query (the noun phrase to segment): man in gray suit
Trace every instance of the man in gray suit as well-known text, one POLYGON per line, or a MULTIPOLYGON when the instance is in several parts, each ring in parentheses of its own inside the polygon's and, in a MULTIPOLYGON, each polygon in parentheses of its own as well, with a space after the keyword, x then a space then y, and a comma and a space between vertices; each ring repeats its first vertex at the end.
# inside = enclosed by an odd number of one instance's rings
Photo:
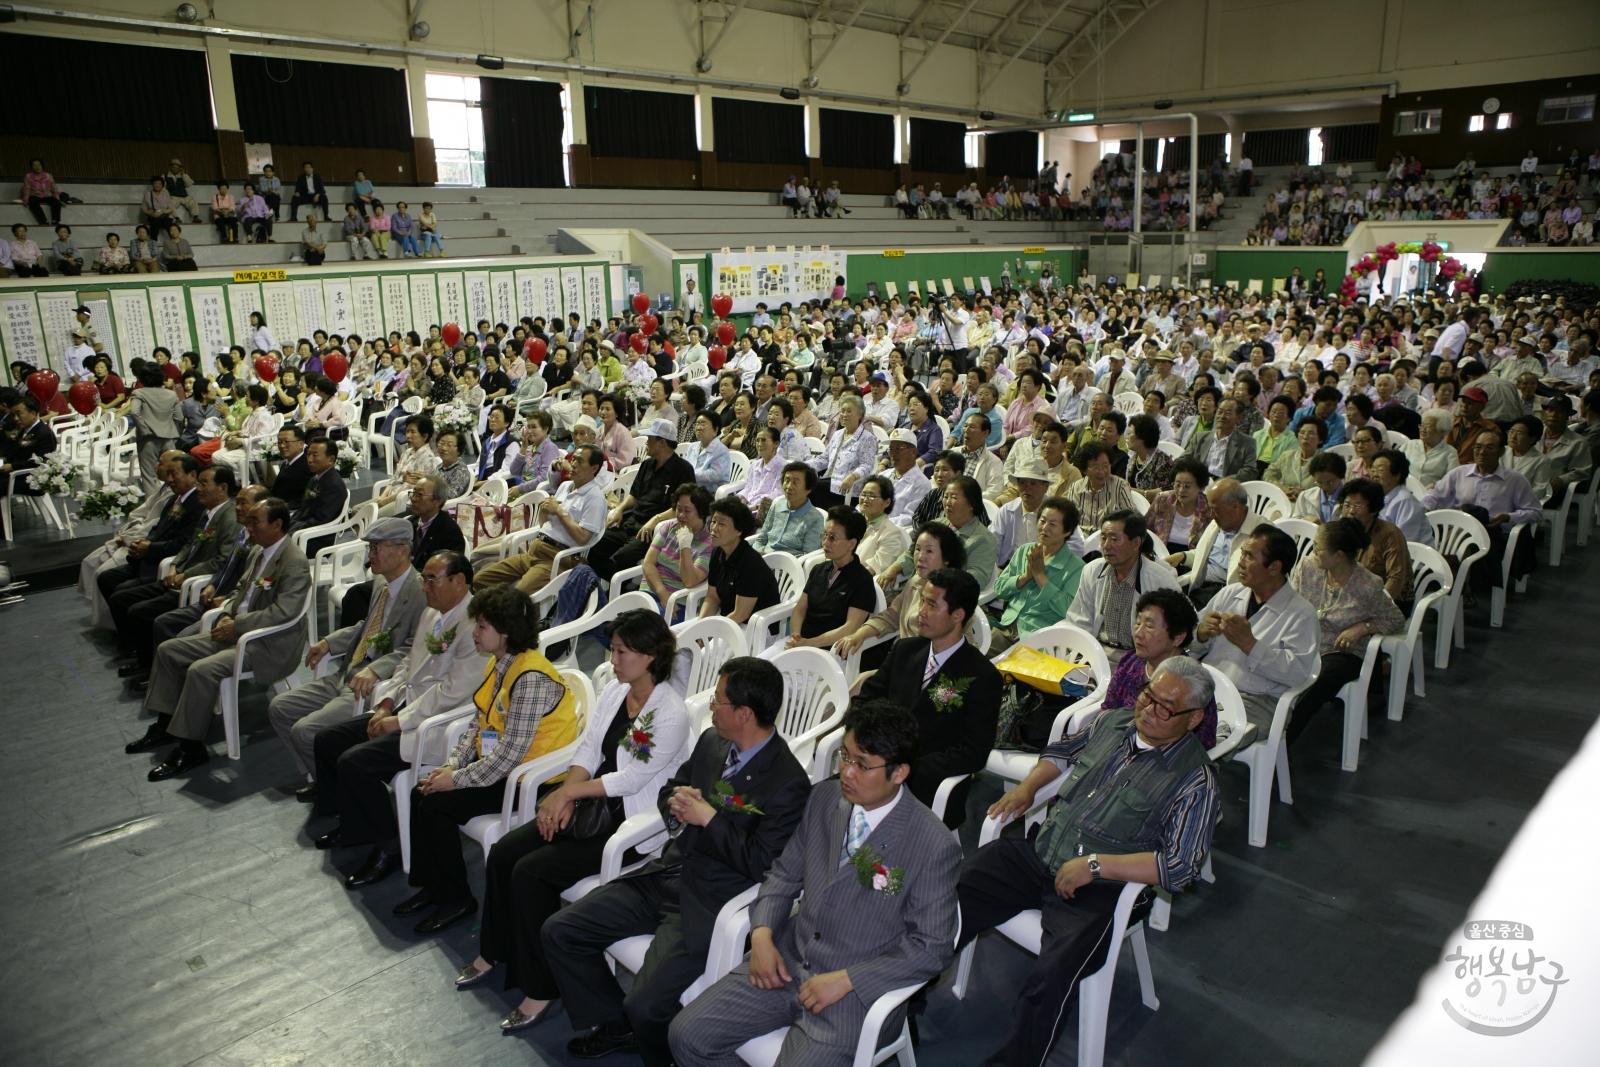
MULTIPOLYGON (((790 1025, 777 1064, 816 1066, 850 1063, 869 1007, 885 992, 933 980, 952 959, 957 925, 956 883, 962 851, 941 822, 904 787, 917 749, 918 722, 908 709, 885 701, 858 701, 845 716, 840 778, 814 787, 800 826, 767 877, 751 911, 751 956, 679 1013, 670 1028, 670 1046, 679 1067, 741 1067, 736 1049, 748 1040, 790 1025), (799 912, 791 917, 792 906, 803 891, 799 912)), ((900 1025, 903 1009, 892 1016, 884 1028, 892 1032, 900 1025)))
POLYGON ((372 523, 361 537, 369 544, 368 565, 379 581, 364 621, 338 630, 310 647, 304 663, 314 670, 325 656, 345 657, 342 670, 274 697, 269 704, 269 720, 309 782, 295 791, 298 799, 310 802, 317 789, 311 776, 315 763, 314 742, 319 731, 354 717, 357 699, 368 697, 378 681, 389 678, 409 654, 417 621, 426 605, 420 575, 411 565, 412 527, 404 518, 390 517, 372 523))
MULTIPOLYGON (((280 498, 268 497, 255 506, 245 519, 254 547, 239 585, 209 632, 165 641, 158 649, 144 707, 158 716, 144 737, 126 746, 129 752, 144 751, 176 740, 178 746, 148 774, 151 781, 163 781, 207 762, 211 756, 203 741, 209 729, 222 680, 233 673, 238 638, 251 632, 289 623, 303 612, 312 584, 309 561, 287 536, 290 509, 280 498)), ((250 643, 246 666, 262 684, 286 678, 296 670, 309 637, 303 623, 250 643)))
MULTIPOLYGON (((236 534, 231 543, 224 545, 216 558, 206 565, 193 569, 188 578, 209 573, 210 580, 200 593, 196 603, 166 611, 153 620, 148 638, 155 647, 170 639, 198 632, 198 624, 206 611, 227 601, 244 575, 253 547, 246 521, 251 510, 270 495, 269 489, 259 484, 253 484, 240 489, 234 501, 236 534)), ((134 684, 135 691, 141 692, 148 682, 134 684)))
POLYGON ((1185 452, 1206 466, 1213 478, 1235 478, 1243 481, 1255 478, 1258 464, 1255 440, 1250 434, 1237 430, 1241 416, 1238 398, 1226 397, 1217 406, 1212 430, 1194 434, 1185 452))

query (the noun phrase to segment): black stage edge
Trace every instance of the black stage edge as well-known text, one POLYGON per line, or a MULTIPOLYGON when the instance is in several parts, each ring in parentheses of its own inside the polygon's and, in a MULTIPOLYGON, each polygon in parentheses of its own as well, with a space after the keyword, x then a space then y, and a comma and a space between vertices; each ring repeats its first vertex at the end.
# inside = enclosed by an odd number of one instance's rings
POLYGON ((14 579, 28 583, 27 592, 35 592, 77 584, 81 561, 106 542, 109 536, 108 529, 96 529, 95 533, 57 540, 36 540, 20 541, 0 550, 0 561, 10 566, 14 579))

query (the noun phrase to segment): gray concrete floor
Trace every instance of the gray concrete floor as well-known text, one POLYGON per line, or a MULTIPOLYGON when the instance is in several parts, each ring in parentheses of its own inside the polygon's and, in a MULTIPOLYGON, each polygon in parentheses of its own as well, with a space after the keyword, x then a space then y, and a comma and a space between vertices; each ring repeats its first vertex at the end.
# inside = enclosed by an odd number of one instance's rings
MULTIPOLYGON (((110 671, 111 642, 88 628, 85 602, 63 588, 0 611, 0 730, 12 758, 0 785, 0 851, 8 871, 1 935, 9 947, 0 966, 7 1001, 0 1028, 8 1062, 54 1065, 338 1065, 566 1063, 570 1028, 560 1012, 530 1033, 506 1039, 495 1026, 516 999, 493 989, 455 993, 450 979, 477 950, 471 924, 422 940, 388 910, 409 892, 400 876, 356 894, 337 881, 362 861, 357 852, 315 852, 306 807, 292 800, 293 767, 265 721, 265 692, 247 687, 243 703, 244 759, 227 762, 215 729, 212 764, 182 780, 151 785, 144 776, 155 760, 120 750, 145 727, 137 704, 110 671)), ((1218 882, 1178 898, 1170 931, 1149 937, 1161 1010, 1143 1008, 1126 955, 1112 1003, 1107 1064, 1357 1065, 1403 1007, 1523 818, 1595 718, 1580 635, 1594 633, 1600 606, 1569 591, 1593 586, 1600 553, 1590 549, 1534 576, 1529 594, 1512 597, 1505 630, 1489 631, 1486 605, 1469 613, 1468 646, 1445 672, 1429 671, 1428 694, 1398 725, 1375 715, 1358 774, 1338 770, 1339 717, 1329 712, 1308 731, 1294 757, 1295 805, 1274 804, 1268 849, 1244 843, 1246 773, 1240 764, 1223 769, 1224 817, 1214 844, 1218 882)), ((946 981, 933 992, 917 1059, 930 1067, 973 1064, 994 1045, 1030 958, 993 935, 979 941, 973 991, 957 1003, 946 981)), ((1075 1025, 1051 1062, 1074 1063, 1075 1025)), ((993 782, 974 792, 973 812, 999 793, 993 782)), ((481 857, 467 844, 474 879, 481 884, 481 857)))

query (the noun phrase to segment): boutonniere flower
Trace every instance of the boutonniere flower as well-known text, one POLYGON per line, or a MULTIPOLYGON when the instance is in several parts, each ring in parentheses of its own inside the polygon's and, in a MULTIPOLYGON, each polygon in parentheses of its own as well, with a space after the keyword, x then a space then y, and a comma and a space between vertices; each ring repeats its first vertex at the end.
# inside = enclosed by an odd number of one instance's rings
POLYGON ((736 793, 730 783, 726 779, 716 781, 714 791, 719 802, 724 809, 736 813, 762 815, 766 814, 751 803, 741 794, 736 793))
POLYGON ((304 499, 313 499, 319 495, 320 490, 318 486, 314 485, 309 485, 304 493, 304 499))
POLYGON ((949 712, 962 706, 964 699, 964 694, 972 682, 972 678, 967 678, 952 680, 942 672, 927 689, 927 694, 937 712, 949 712))
POLYGON ((850 862, 856 868, 859 885, 887 895, 897 895, 903 890, 905 871, 903 867, 889 868, 875 848, 864 845, 850 857, 850 862))
POLYGON ((387 654, 392 650, 393 640, 391 631, 386 630, 375 633, 368 643, 369 648, 380 654, 387 654))
POLYGON ((621 747, 641 762, 649 762, 653 753, 654 740, 652 728, 654 715, 654 711, 647 711, 641 715, 625 734, 621 742, 621 747))
POLYGON ((212 543, 217 540, 217 534, 214 529, 208 528, 198 532, 195 536, 195 540, 197 544, 203 544, 212 543))
POLYGON ((430 634, 425 637, 425 644, 431 655, 438 655, 444 653, 453 643, 458 633, 459 623, 438 637, 430 634))
POLYGON ((257 579, 254 584, 264 592, 270 591, 275 585, 277 580, 275 576, 264 576, 257 579))
POLYGON ((175 502, 168 510, 167 515, 171 518, 176 518, 180 516, 182 512, 182 507, 181 503, 175 502))

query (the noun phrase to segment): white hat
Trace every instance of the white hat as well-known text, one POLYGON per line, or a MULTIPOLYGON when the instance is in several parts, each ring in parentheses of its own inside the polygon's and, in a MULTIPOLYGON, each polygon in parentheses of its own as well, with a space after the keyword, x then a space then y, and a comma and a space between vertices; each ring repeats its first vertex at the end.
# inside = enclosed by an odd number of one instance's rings
POLYGON ((1015 476, 1019 480, 1027 479, 1045 482, 1050 480, 1049 471, 1042 459, 1038 455, 1033 455, 1019 463, 1015 476))
POLYGON ((676 443, 678 439, 677 425, 673 420, 666 418, 660 418, 653 421, 650 426, 643 431, 643 436, 651 436, 661 438, 676 443))
POLYGON ((905 444, 916 448, 919 443, 914 432, 908 429, 902 428, 891 432, 887 439, 887 444, 905 444))

